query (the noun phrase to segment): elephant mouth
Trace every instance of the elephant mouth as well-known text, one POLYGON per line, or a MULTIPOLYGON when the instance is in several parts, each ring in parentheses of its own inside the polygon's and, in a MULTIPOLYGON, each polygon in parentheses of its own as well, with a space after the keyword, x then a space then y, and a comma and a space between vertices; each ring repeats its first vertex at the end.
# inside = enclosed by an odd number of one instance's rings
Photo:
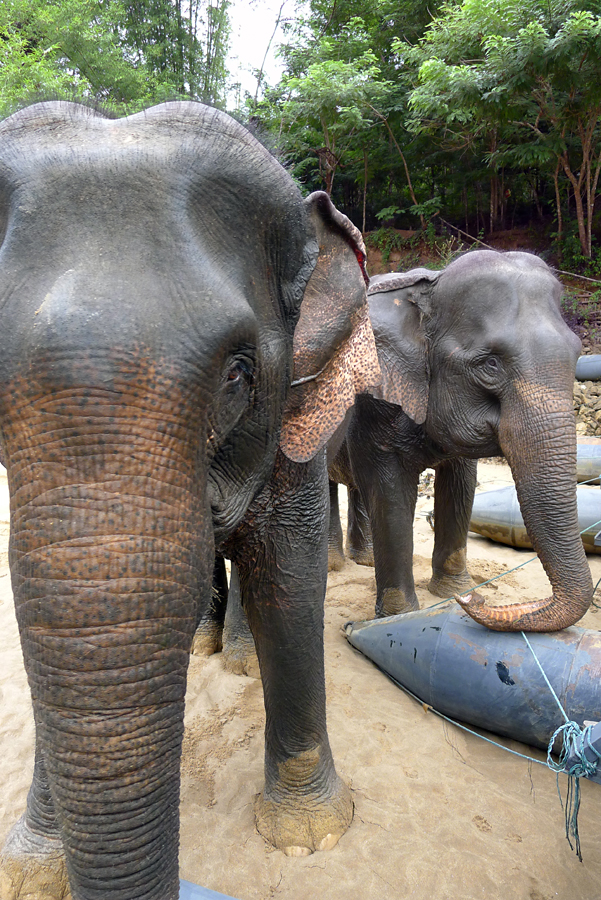
POLYGON ((221 546, 233 533, 244 518, 250 505, 265 482, 269 474, 265 460, 262 460, 262 465, 245 470, 246 477, 241 483, 229 474, 237 468, 231 459, 227 459, 227 454, 218 454, 214 459, 207 476, 207 496, 211 512, 216 546, 221 546))
POLYGON ((438 448, 442 455, 458 455, 472 459, 505 455, 500 437, 502 414, 502 404, 497 396, 489 394, 480 395, 466 399, 464 404, 455 403, 451 405, 448 396, 441 396, 440 405, 436 398, 431 398, 425 425, 425 429, 433 446, 438 448), (451 417, 448 409, 454 410, 451 417))
POLYGON ((443 443, 436 445, 441 456, 460 455, 465 458, 472 459, 506 456, 499 438, 499 422, 486 421, 481 425, 465 431, 455 432, 443 443))

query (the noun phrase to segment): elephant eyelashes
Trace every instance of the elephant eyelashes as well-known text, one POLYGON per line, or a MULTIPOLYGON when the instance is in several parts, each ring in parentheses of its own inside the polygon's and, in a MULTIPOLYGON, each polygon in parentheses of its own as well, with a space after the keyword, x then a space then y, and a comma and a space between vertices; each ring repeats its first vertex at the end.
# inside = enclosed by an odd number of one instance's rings
POLYGON ((252 402, 254 394, 255 371, 253 361, 247 358, 238 358, 231 361, 222 378, 214 414, 211 418, 210 442, 215 448, 226 437, 252 402))
POLYGON ((476 361, 477 370, 481 376, 492 378, 500 374, 502 368, 500 359, 496 356, 492 355, 488 355, 476 361))
POLYGON ((229 386, 239 385, 245 382, 248 384, 254 384, 254 367, 250 361, 241 360, 237 360, 230 368, 227 374, 226 380, 229 386))
POLYGON ((244 359, 245 360, 238 359, 228 369, 225 380, 225 391, 227 400, 236 402, 236 405, 242 401, 246 405, 252 402, 254 392, 255 380, 255 374, 253 361, 244 359))

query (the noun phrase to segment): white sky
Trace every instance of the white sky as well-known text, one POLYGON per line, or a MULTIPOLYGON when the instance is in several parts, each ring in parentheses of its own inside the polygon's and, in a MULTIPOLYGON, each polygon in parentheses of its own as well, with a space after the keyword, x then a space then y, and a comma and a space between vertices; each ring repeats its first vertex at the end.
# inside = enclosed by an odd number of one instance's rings
MULTIPOLYGON (((231 81, 241 81, 242 89, 241 96, 243 100, 245 90, 254 96, 256 88, 256 80, 249 71, 260 68, 277 20, 279 10, 284 1, 282 19, 294 17, 297 3, 293 0, 237 0, 233 0, 229 10, 231 27, 229 65, 231 81)), ((281 65, 275 56, 275 52, 284 35, 280 25, 273 39, 264 69, 264 77, 271 86, 278 82, 281 71, 281 65)))

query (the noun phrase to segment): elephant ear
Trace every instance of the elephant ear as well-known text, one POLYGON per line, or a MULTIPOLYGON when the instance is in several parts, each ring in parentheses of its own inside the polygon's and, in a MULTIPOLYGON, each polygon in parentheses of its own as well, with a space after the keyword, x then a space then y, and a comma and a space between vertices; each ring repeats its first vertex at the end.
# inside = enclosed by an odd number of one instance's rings
POLYGON ((403 411, 418 424, 422 424, 426 419, 429 391, 429 372, 426 335, 426 324, 431 311, 431 293, 442 272, 418 268, 405 273, 395 273, 373 277, 368 288, 370 315, 375 336, 382 375, 381 388, 373 392, 375 396, 402 407, 403 411))
POLYGON ((312 458, 334 433, 355 401, 355 394, 370 390, 380 383, 380 372, 374 338, 368 314, 366 287, 369 280, 365 269, 366 253, 361 235, 348 218, 335 209, 326 193, 317 192, 310 195, 305 202, 319 248, 316 265, 305 289, 293 342, 293 378, 283 418, 280 445, 286 456, 297 462, 305 462, 312 458))

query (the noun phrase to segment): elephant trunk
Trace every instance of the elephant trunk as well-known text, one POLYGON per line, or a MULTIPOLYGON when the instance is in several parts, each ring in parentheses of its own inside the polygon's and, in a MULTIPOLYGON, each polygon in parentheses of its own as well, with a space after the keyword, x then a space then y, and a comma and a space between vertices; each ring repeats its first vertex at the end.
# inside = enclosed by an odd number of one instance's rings
POLYGON ((179 895, 178 861, 179 777, 187 667, 200 597, 209 600, 214 547, 205 480, 185 427, 172 427, 169 441, 163 438, 165 414, 101 417, 101 403, 88 420, 73 416, 74 426, 63 414, 61 433, 38 414, 34 403, 24 427, 20 418, 14 432, 7 426, 7 457, 11 496, 11 569, 16 608, 43 760, 66 854, 72 893, 77 900, 92 900, 101 891, 115 900, 144 896, 148 900, 175 900, 179 895), (98 442, 99 421, 104 430, 98 442))
POLYGON ((541 561, 552 587, 552 596, 546 599, 505 606, 488 606, 476 595, 459 599, 467 612, 478 622, 496 631, 558 631, 576 623, 587 611, 592 601, 593 589, 591 575, 579 533, 576 486, 576 433, 571 397, 571 384, 557 386, 554 390, 544 387, 542 383, 516 383, 512 396, 503 403, 499 431, 499 441, 513 473, 522 515, 531 541, 541 561))

